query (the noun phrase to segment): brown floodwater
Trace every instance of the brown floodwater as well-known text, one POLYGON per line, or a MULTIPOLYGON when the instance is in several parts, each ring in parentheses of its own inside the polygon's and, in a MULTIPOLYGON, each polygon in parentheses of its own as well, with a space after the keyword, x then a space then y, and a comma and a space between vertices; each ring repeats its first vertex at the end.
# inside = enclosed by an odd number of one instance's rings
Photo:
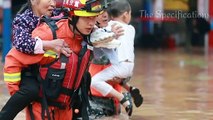
MULTIPOLYGON (((142 93, 144 98, 144 102, 142 106, 138 108, 134 107, 133 114, 129 119, 123 109, 121 115, 108 118, 101 118, 104 120, 124 120, 128 119, 135 120, 212 120, 213 118, 213 55, 205 55, 203 51, 199 49, 194 51, 189 52, 185 52, 181 49, 169 51, 170 50, 136 50, 136 57, 134 73, 131 83, 132 84, 140 89, 142 93)), ((2 79, 2 72, 0 75, 0 109, 9 97, 6 88, 2 79)), ((24 112, 21 112, 16 118, 15 120, 24 120, 24 112)), ((0 67, 2 68, 2 63, 0 67)))

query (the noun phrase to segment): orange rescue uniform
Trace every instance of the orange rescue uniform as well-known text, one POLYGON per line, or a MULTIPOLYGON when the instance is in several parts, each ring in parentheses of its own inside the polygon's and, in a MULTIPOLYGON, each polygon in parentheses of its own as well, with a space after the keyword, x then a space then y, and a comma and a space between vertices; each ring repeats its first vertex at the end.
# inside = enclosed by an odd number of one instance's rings
MULTIPOLYGON (((45 52, 44 54, 32 55, 25 54, 16 50, 15 48, 12 48, 9 52, 5 59, 4 74, 4 79, 7 85, 10 94, 12 95, 17 91, 19 90, 19 86, 21 79, 21 70, 25 67, 29 66, 29 65, 37 63, 41 65, 47 64, 51 62, 56 58, 58 57, 56 53, 50 50, 45 52)), ((64 40, 75 53, 78 54, 83 46, 81 44, 83 40, 83 37, 78 35, 74 35, 70 28, 68 19, 63 19, 57 22, 58 29, 57 32, 56 30, 57 38, 64 39, 64 40)), ((53 37, 52 32, 48 25, 45 23, 41 23, 32 33, 33 38, 34 37, 38 37, 43 40, 53 40, 53 37)), ((56 107, 49 107, 50 112, 51 114, 54 110, 54 114, 55 120, 71 120, 72 118, 72 110, 71 110, 68 105, 67 109, 63 110, 59 109, 56 107)), ((36 120, 41 120, 41 104, 37 102, 35 102, 32 107, 35 119, 36 120)), ((27 113, 26 118, 26 120, 30 120, 30 116, 28 111, 27 113)))

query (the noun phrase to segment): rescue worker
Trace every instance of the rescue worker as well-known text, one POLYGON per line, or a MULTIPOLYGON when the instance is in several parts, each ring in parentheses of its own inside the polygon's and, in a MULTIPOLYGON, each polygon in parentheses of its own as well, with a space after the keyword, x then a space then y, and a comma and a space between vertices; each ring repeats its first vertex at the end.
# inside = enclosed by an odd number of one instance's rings
MULTIPOLYGON (((79 55, 81 50, 86 46, 89 41, 88 36, 92 31, 96 21, 96 16, 100 14, 102 8, 99 3, 95 0, 90 1, 82 0, 66 0, 63 5, 71 9, 68 10, 69 18, 67 19, 63 19, 59 20, 56 24, 58 28, 56 31, 57 38, 62 39, 66 42, 68 46, 72 51, 71 55, 69 58, 69 63, 72 62, 73 55, 79 55)), ((47 51, 43 54, 37 55, 30 55, 22 53, 18 51, 14 48, 12 48, 6 57, 4 69, 4 76, 8 76, 14 74, 16 74, 19 79, 13 79, 13 77, 4 77, 8 87, 10 94, 14 94, 19 90, 19 86, 21 79, 20 73, 23 68, 28 66, 34 64, 38 63, 40 65, 44 65, 55 61, 58 56, 61 56, 52 51, 47 51)), ((72 120, 72 110, 69 103, 66 102, 65 108, 61 109, 59 107, 51 106, 48 107, 49 112, 52 119, 59 120, 72 120)), ((32 109, 28 108, 26 118, 28 120, 32 119, 32 113, 35 120, 50 119, 46 112, 42 113, 42 107, 40 102, 32 102, 32 109), (45 118, 43 118, 41 114, 43 113, 45 118)), ((33 31, 32 35, 34 38, 37 37, 41 38, 43 40, 53 40, 53 35, 52 31, 46 23, 42 23, 33 31)), ((90 52, 86 52, 86 56, 83 56, 80 68, 81 70, 77 75, 77 83, 79 83, 87 67, 86 67, 89 61, 90 56, 90 52)), ((68 78, 71 77, 70 69, 74 66, 76 67, 76 64, 73 64, 73 66, 66 67, 66 73, 64 77, 64 81, 67 79, 72 79, 74 78, 68 78)), ((63 86, 66 83, 62 82, 63 86)), ((70 98, 68 101, 71 102, 70 98)), ((56 98, 59 99, 61 98, 56 98)))
MULTIPOLYGON (((116 52, 116 49, 120 46, 121 42, 117 39, 115 39, 116 35, 118 39, 120 36, 113 34, 117 32, 110 32, 114 30, 109 25, 108 27, 109 17, 107 11, 104 11, 102 14, 97 17, 97 22, 96 26, 97 26, 93 31, 91 35, 91 41, 93 45, 94 47, 94 58, 92 64, 90 64, 89 71, 92 77, 108 68, 111 65, 116 65, 118 60, 118 56, 116 52), (109 60, 110 64, 106 66, 106 64, 109 60), (95 43, 97 44, 93 44, 93 43, 95 43), (106 63, 103 62, 106 61, 106 63)), ((111 80, 108 80, 107 83, 110 81, 110 85, 116 90, 120 92, 121 86, 117 85, 119 84, 123 86, 131 95, 133 99, 133 101, 136 107, 142 106, 143 98, 139 89, 129 84, 128 81, 130 78, 125 79, 125 80, 115 77, 111 80)), ((110 100, 113 98, 115 99, 114 105, 116 106, 116 103, 119 103, 118 99, 116 99, 113 97, 108 94, 107 96, 104 96, 98 91, 92 87, 91 88, 91 92, 95 97, 96 98, 97 97, 103 101, 109 101, 109 104, 112 103, 110 100)), ((105 115, 112 112, 107 112, 107 110, 104 110, 105 114, 105 115)), ((119 112, 115 111, 113 111, 117 114, 119 112)))
MULTIPOLYGON (((20 9, 15 17, 13 21, 13 35, 12 39, 13 45, 18 51, 29 54, 43 54, 46 50, 50 50, 50 49, 58 53, 62 53, 69 57, 71 50, 68 48, 65 49, 63 46, 66 44, 63 39, 55 39, 51 41, 42 40, 38 37, 34 38, 32 38, 32 32, 36 27, 42 15, 50 16, 55 15, 53 16, 60 14, 58 13, 60 12, 55 10, 56 5, 56 1, 54 0, 27 0, 27 1, 20 9)), ((3 107, 1 111, 0 112, 0 120, 13 120, 18 113, 22 110, 34 99, 36 99, 39 88, 37 84, 37 80, 34 78, 28 78, 32 80, 24 79, 21 82, 20 90, 15 93, 11 93, 13 94, 3 107), (32 87, 27 87, 30 86, 32 87)), ((16 73, 14 74, 5 74, 5 80, 12 77, 13 80, 15 77, 18 82, 20 80, 19 75, 20 77, 20 73, 16 73)))
MULTIPOLYGON (((110 95, 118 99, 120 103, 125 109, 127 114, 130 116, 132 115, 132 110, 133 108, 131 98, 127 93, 121 93, 112 87, 107 81, 108 81, 116 77, 121 78, 125 78, 129 77, 133 75, 134 61, 134 44, 135 30, 133 26, 129 25, 129 23, 131 19, 131 7, 128 1, 126 0, 118 0, 111 2, 111 4, 109 7, 108 12, 112 20, 108 23, 108 27, 116 23, 121 26, 124 30, 124 35, 120 36, 117 40, 121 42, 120 46, 117 47, 116 52, 114 56, 109 56, 112 58, 109 60, 113 61, 111 65, 105 69, 99 72, 92 77, 91 86, 99 92, 104 96, 110 95)), ((143 99, 140 93, 139 89, 135 88, 133 89, 137 90, 137 99, 140 101, 134 103, 139 103, 135 105, 139 107, 142 103, 143 99)), ((103 36, 107 34, 109 35, 109 33, 105 32, 105 34, 101 31, 105 31, 100 29, 98 30, 97 30, 96 34, 93 32, 95 36, 103 36)), ((113 40, 111 42, 115 43, 113 41, 113 40)), ((133 90, 129 90, 130 92, 133 90)))

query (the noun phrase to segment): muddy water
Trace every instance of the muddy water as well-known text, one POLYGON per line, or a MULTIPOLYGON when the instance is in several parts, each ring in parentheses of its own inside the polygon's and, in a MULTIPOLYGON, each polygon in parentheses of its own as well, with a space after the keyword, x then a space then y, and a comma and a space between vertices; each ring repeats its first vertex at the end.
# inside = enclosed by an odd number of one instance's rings
POLYGON ((132 115, 131 120, 209 120, 213 118, 213 94, 212 96, 213 88, 213 71, 212 58, 209 56, 205 56, 200 51, 188 53, 189 54, 184 53, 180 50, 181 51, 169 51, 147 52, 136 52, 136 64, 134 78, 132 84, 136 85, 142 90, 144 98, 144 103, 142 107, 134 109, 133 117, 132 115))
MULTIPOLYGON (((126 119, 137 120, 212 120, 213 118, 213 57, 209 56, 205 56, 202 52, 198 51, 198 52, 185 53, 181 50, 171 51, 148 51, 136 50, 136 60, 134 74, 131 83, 136 86, 139 87, 144 97, 144 104, 138 108, 134 107, 133 116, 128 118, 123 109, 121 115, 108 118, 103 118, 100 120, 128 120, 126 119)), ((2 74, 0 74, 0 109, 8 98, 8 94, 5 86, 2 81, 2 74)), ((14 120, 24 120, 24 116, 23 112, 14 120)))

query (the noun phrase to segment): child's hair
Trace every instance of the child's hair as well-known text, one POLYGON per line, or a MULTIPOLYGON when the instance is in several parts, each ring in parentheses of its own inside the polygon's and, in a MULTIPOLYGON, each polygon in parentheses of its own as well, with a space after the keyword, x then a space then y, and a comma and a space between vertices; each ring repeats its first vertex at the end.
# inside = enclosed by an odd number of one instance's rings
POLYGON ((111 2, 109 7, 108 7, 107 11, 110 17, 118 17, 124 13, 124 12, 128 12, 131 11, 131 7, 129 2, 126 0, 115 0, 111 2))
POLYGON ((26 9, 31 8, 31 1, 30 0, 26 0, 28 1, 24 4, 22 6, 18 12, 16 13, 19 14, 23 13, 26 9))

